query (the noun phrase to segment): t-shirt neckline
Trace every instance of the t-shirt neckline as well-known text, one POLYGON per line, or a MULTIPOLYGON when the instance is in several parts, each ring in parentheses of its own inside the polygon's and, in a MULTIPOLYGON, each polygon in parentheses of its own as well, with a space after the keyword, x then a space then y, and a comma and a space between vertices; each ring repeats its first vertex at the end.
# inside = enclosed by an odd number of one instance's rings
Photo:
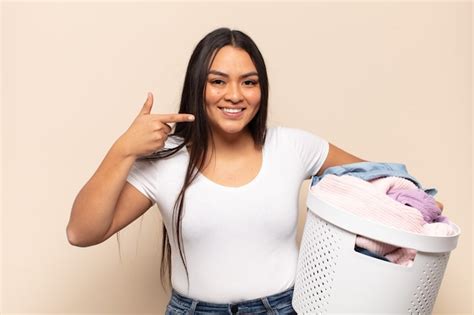
MULTIPOLYGON (((197 173, 197 178, 202 178, 204 182, 206 182, 211 185, 225 190, 237 190, 246 189, 250 187, 260 180, 260 178, 264 175, 262 175, 265 170, 267 162, 266 161, 266 141, 268 137, 268 133, 267 136, 265 140, 265 142, 262 147, 262 161, 259 172, 257 174, 252 180, 247 183, 240 186, 228 186, 217 183, 207 177, 198 170, 197 173)), ((182 149, 185 153, 188 159, 189 159, 189 153, 185 145, 182 149)))

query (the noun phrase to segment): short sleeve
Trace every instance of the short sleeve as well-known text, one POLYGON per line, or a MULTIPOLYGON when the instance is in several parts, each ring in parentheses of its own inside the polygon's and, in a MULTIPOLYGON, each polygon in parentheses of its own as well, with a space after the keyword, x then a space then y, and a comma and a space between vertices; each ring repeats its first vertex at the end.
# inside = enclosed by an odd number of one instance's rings
POLYGON ((287 132, 291 142, 294 146, 295 151, 301 163, 302 169, 303 167, 304 178, 307 179, 316 174, 320 169, 326 160, 329 150, 329 145, 328 141, 310 132, 300 129, 283 127, 287 132))
POLYGON ((153 161, 143 160, 136 160, 132 166, 130 170, 127 178, 127 182, 128 182, 154 203, 156 203, 156 181, 152 180, 155 178, 154 173, 153 161))

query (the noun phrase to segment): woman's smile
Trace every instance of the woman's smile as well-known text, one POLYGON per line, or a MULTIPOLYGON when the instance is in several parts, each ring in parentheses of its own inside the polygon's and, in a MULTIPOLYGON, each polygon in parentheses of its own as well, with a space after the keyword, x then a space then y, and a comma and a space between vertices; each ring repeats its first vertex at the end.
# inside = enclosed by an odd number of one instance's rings
POLYGON ((224 116, 230 119, 238 119, 242 117, 243 115, 243 110, 244 112, 245 108, 237 108, 223 107, 219 107, 219 109, 223 112, 224 116))

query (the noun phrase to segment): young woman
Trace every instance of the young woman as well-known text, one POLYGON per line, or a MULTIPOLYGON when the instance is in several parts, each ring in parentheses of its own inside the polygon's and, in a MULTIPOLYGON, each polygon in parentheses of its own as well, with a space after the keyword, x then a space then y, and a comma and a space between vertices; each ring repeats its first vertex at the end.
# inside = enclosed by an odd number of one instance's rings
POLYGON ((172 280, 172 296, 166 314, 202 313, 225 314, 257 314, 262 313, 295 314, 291 304, 298 253, 296 238, 299 190, 303 181, 331 166, 364 161, 303 130, 285 127, 267 128, 268 79, 263 57, 252 39, 240 31, 220 28, 206 35, 197 45, 190 59, 185 78, 179 112, 172 114, 151 114, 153 96, 149 93, 145 104, 127 131, 114 143, 95 173, 78 194, 74 202, 67 230, 68 241, 75 246, 89 246, 101 243, 134 221, 156 203, 162 215, 164 226, 161 271, 162 279, 172 280), (171 123, 176 123, 173 133, 171 123))

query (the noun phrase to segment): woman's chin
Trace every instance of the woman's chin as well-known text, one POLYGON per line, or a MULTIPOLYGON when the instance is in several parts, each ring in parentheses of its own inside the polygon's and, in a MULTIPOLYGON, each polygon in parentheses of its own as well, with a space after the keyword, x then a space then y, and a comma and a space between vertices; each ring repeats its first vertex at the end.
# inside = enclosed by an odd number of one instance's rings
POLYGON ((243 132, 245 128, 245 126, 243 126, 239 125, 239 126, 234 125, 228 126, 230 125, 225 125, 223 126, 219 126, 218 131, 219 133, 224 134, 230 134, 228 135, 234 134, 238 134, 243 132))

